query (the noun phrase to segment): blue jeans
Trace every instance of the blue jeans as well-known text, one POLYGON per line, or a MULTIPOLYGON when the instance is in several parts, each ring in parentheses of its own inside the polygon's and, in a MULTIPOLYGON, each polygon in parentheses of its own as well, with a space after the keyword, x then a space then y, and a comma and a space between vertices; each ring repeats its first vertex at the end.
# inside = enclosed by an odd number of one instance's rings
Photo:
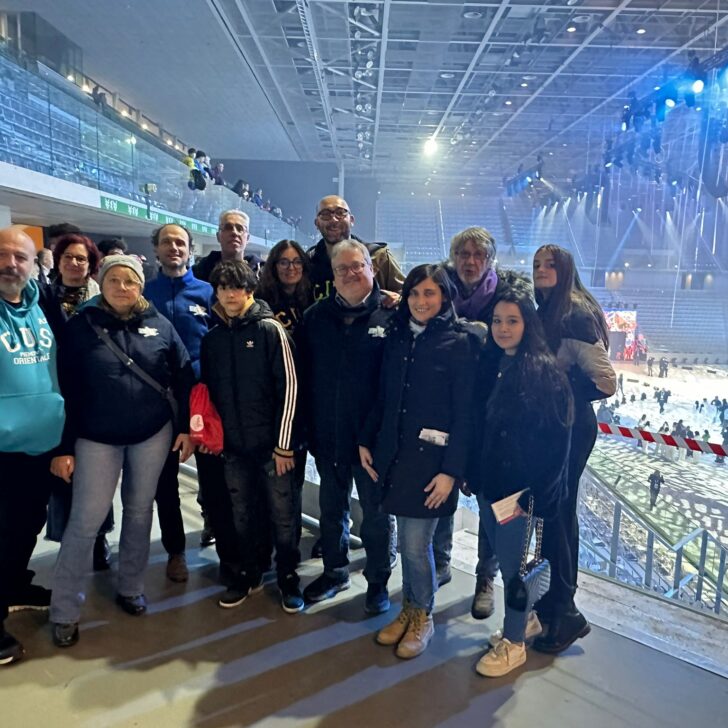
POLYGON ((367 557, 364 575, 369 583, 386 584, 391 574, 390 564, 393 532, 389 515, 381 511, 382 487, 372 481, 360 465, 337 464, 317 458, 316 464, 320 477, 319 497, 321 541, 325 574, 335 579, 344 579, 348 574, 348 564, 350 501, 353 484, 355 480, 363 516, 361 536, 367 557))
POLYGON ((93 544, 97 533, 112 504, 120 472, 123 470, 121 493, 123 509, 119 553, 118 594, 125 596, 134 596, 144 593, 143 578, 149 555, 154 500, 160 475, 171 446, 172 427, 169 423, 154 435, 141 443, 125 446, 110 445, 79 438, 75 446, 75 465, 72 507, 53 575, 50 620, 57 623, 74 623, 79 621, 81 608, 85 600, 85 580, 92 567, 93 544))
POLYGON ((434 596, 437 589, 437 583, 432 541, 438 519, 416 518, 397 516, 397 526, 402 565, 403 597, 412 607, 425 610, 427 614, 431 614, 434 604, 434 596))
MULTIPOLYGON (((453 541, 454 523, 454 516, 439 518, 433 539, 433 546, 435 562, 437 570, 443 570, 450 564, 453 541)), ((481 523, 478 529, 478 560, 476 568, 476 577, 493 579, 498 571, 498 560, 481 523)))
MULTIPOLYGON (((480 511, 480 523, 484 528, 488 538, 499 558, 501 573, 504 585, 504 601, 505 599, 505 588, 512 577, 519 572, 527 523, 527 519, 523 517, 518 517, 503 525, 498 523, 493 513, 490 502, 478 494, 477 498, 480 511)), ((505 614, 503 630, 503 636, 511 642, 524 642, 525 631, 528 613, 514 610, 505 605, 505 614)))

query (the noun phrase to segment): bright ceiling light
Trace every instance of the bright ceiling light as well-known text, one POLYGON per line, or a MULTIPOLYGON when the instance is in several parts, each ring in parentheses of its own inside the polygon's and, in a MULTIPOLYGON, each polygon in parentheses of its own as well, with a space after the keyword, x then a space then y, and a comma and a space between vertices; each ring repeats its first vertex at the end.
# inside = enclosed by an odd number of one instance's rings
POLYGON ((424 154, 427 156, 431 156, 435 154, 437 150, 438 146, 436 140, 433 138, 428 138, 424 145, 424 154))
POLYGON ((528 83, 527 82, 523 82, 519 85, 523 88, 527 88, 528 87, 528 83))
POLYGON ((698 79, 693 82, 692 86, 692 90, 694 94, 701 94, 705 88, 705 84, 702 79, 698 79))
POLYGON ((636 32, 637 34, 642 35, 646 33, 647 32, 645 28, 641 27, 636 30, 636 32))
POLYGON ((68 81, 74 81, 74 77, 72 73, 69 73, 66 78, 67 78, 68 81))
POLYGON ((506 100, 505 103, 505 105, 509 106, 512 105, 512 101, 510 100, 506 100))
POLYGON ((675 99, 671 98, 668 97, 665 102, 666 106, 670 108, 674 108, 676 106, 676 102, 675 99))
POLYGON ((571 25, 567 27, 566 30, 568 33, 572 33, 576 32, 577 29, 575 25, 571 25))

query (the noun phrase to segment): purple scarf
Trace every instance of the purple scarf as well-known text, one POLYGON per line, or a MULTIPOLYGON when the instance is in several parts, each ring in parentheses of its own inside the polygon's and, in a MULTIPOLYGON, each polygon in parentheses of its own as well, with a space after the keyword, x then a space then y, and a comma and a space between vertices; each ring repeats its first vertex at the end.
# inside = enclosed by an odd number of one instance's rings
POLYGON ((464 297, 462 284, 458 279, 457 294, 453 302, 455 310, 458 316, 473 320, 480 320, 479 318, 492 299, 496 289, 498 278, 496 270, 491 267, 486 273, 473 291, 469 296, 464 297))

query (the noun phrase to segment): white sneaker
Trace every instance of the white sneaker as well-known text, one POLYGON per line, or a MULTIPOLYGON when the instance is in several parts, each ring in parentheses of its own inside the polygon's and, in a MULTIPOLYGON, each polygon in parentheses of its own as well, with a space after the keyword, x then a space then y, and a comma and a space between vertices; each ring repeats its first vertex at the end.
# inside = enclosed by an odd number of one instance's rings
POLYGON ((498 642, 497 646, 488 651, 478 662, 476 666, 476 672, 481 675, 487 677, 499 677, 505 675, 526 662, 526 650, 525 643, 511 643, 508 639, 504 638, 498 642))
MULTIPOLYGON (((527 643, 539 636, 543 630, 542 626, 535 611, 533 609, 529 614, 528 620, 526 626, 524 639, 527 643)), ((492 647, 496 647, 499 642, 503 639, 503 634, 502 630, 497 630, 489 637, 489 643, 492 647)))

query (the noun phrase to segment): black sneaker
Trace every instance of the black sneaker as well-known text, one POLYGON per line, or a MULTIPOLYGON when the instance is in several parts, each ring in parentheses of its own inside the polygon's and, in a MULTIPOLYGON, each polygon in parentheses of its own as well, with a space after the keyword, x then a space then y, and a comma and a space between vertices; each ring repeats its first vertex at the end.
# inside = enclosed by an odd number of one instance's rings
POLYGON ((279 583, 279 588, 281 595, 281 606, 286 613, 292 614, 297 613, 303 610, 305 605, 302 593, 300 588, 298 575, 294 573, 289 575, 279 583))
POLYGON ((147 602, 144 594, 128 596, 117 594, 116 599, 116 603, 128 614, 132 616, 142 616, 147 610, 147 602))
POLYGON ((111 549, 105 535, 98 535, 94 543, 93 554, 93 571, 102 571, 109 570, 111 566, 110 560, 111 558, 111 549))
POLYGON ((471 614, 474 619, 481 620, 489 618, 495 612, 494 591, 493 580, 486 577, 478 577, 476 580, 476 586, 474 595, 471 606, 471 614))
POLYGON ((449 563, 436 567, 436 577, 438 588, 442 587, 452 581, 452 575, 451 568, 449 563))
POLYGON ((367 590, 365 604, 364 608, 366 613, 371 615, 375 615, 383 613, 389 610, 391 606, 387 588, 385 584, 377 583, 369 583, 367 590))
POLYGON ((343 578, 335 578, 322 574, 305 588, 303 594, 304 598, 307 603, 319 602, 333 597, 340 592, 350 588, 351 584, 348 575, 343 578))
POLYGON ((16 612, 26 610, 37 610, 44 611, 49 609, 51 598, 51 590, 42 587, 34 584, 29 584, 20 592, 11 596, 8 606, 8 612, 16 612))
POLYGON ((553 615, 548 631, 544 636, 537 638, 533 644, 533 648, 537 651, 549 654, 557 654, 565 650, 577 640, 590 634, 591 628, 587 620, 579 610, 575 608, 563 615, 553 615))
POLYGON ((228 587, 218 601, 218 605, 222 608, 233 608, 238 606, 244 602, 247 597, 254 593, 261 591, 263 587, 261 576, 251 582, 244 573, 234 584, 228 587))
POLYGON ((323 554, 321 538, 318 538, 313 545, 311 549, 311 559, 321 559, 323 554))
POLYGON ((203 526, 200 537, 200 547, 203 548, 213 545, 216 541, 216 537, 208 519, 207 514, 203 513, 202 515, 203 521, 203 526))
POLYGON ((53 626, 52 635, 54 644, 58 647, 64 648, 73 646, 78 642, 79 634, 78 623, 54 623, 53 626))
POLYGON ((24 651, 23 647, 17 639, 10 634, 6 632, 0 627, 0 666, 8 665, 18 661, 23 657, 24 651))

